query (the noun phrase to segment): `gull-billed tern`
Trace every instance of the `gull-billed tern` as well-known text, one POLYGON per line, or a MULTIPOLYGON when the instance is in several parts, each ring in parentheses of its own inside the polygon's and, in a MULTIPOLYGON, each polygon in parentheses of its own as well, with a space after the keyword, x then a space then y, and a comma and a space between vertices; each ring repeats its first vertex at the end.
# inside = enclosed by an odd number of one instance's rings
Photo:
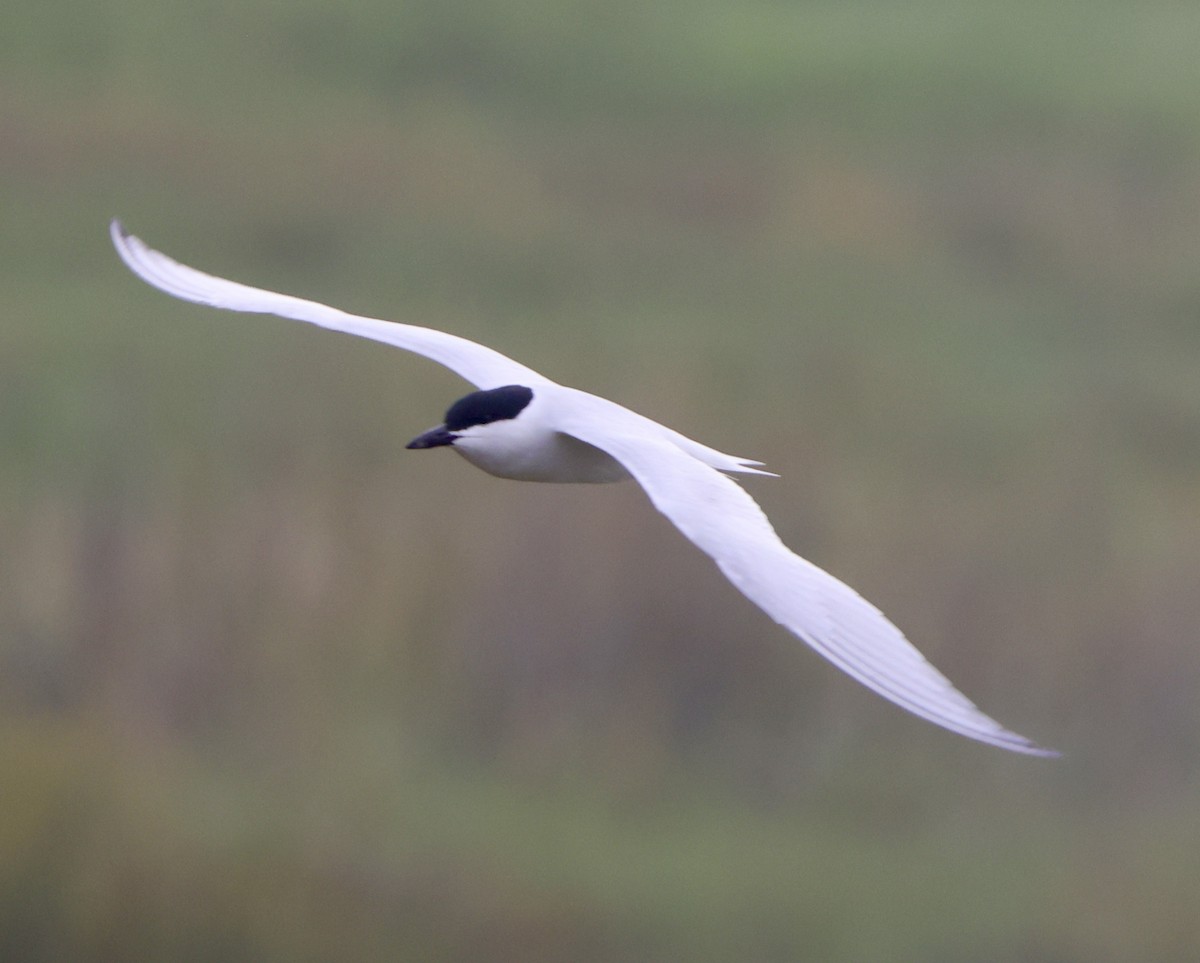
POLYGON ((112 241, 125 264, 145 282, 181 299, 228 310, 272 314, 394 345, 443 364, 480 389, 453 403, 441 424, 408 443, 411 449, 450 447, 469 462, 496 477, 545 482, 611 482, 633 477, 642 487, 656 508, 709 557, 738 589, 775 620, 849 675, 908 711, 969 738, 1017 752, 1041 756, 1059 755, 1005 728, 978 709, 932 666, 883 614, 844 583, 787 549, 751 495, 724 473, 768 474, 757 467, 763 463, 722 453, 606 399, 559 384, 492 349, 454 335, 422 327, 353 315, 321 304, 214 277, 178 263, 126 232, 116 219, 110 225, 112 241))

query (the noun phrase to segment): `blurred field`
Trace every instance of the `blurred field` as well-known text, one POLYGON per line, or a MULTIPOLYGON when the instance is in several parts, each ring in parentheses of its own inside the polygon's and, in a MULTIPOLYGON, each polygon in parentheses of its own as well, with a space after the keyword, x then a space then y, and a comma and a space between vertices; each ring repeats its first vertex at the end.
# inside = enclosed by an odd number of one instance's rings
POLYGON ((658 3, 178 3, 62 1, 0 10, 0 959, 21 960, 523 960, 1106 961, 1191 959, 1200 951, 1200 199, 1200 10, 1173 3, 658 3), (499 482, 450 457, 401 450, 464 390, 456 378, 419 358, 276 319, 219 313, 169 300, 128 276, 107 244, 111 215, 166 252, 230 277, 475 337, 561 380, 608 395, 720 448, 763 459, 784 478, 746 482, 790 545, 863 590, 976 701, 1010 727, 1068 752, 1058 764, 1008 756, 911 719, 840 676, 753 609, 629 486, 547 487, 499 482))

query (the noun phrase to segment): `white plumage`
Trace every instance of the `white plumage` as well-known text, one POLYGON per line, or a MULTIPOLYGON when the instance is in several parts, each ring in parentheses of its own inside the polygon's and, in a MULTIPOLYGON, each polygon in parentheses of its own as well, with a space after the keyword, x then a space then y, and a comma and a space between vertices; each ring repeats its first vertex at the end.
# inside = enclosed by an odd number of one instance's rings
POLYGON ((417 353, 445 365, 481 390, 454 405, 445 424, 414 440, 410 448, 451 446, 467 460, 493 475, 535 481, 602 482, 631 477, 641 485, 656 508, 713 561, 738 589, 775 620, 843 670, 884 697, 915 714, 961 735, 1017 752, 1043 756, 1058 755, 1005 728, 978 709, 920 654, 882 613, 845 584, 786 548, 752 497, 724 472, 763 474, 758 462, 721 453, 606 399, 556 383, 492 349, 441 331, 353 315, 321 304, 220 279, 179 264, 130 235, 114 220, 111 225, 112 241, 128 268, 148 283, 181 299, 225 309, 274 314, 375 340, 417 353))

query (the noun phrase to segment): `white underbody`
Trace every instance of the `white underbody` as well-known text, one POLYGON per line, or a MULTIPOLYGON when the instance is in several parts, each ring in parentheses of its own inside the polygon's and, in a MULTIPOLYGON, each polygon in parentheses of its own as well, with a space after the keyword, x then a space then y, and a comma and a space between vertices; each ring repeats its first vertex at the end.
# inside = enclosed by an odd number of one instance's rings
POLYGON ((488 425, 492 431, 487 444, 473 444, 470 437, 461 438, 453 446, 455 451, 474 466, 494 476, 523 481, 570 483, 605 483, 631 479, 629 472, 614 458, 598 448, 565 434, 547 431, 531 443, 512 447, 495 444, 498 425, 488 425))

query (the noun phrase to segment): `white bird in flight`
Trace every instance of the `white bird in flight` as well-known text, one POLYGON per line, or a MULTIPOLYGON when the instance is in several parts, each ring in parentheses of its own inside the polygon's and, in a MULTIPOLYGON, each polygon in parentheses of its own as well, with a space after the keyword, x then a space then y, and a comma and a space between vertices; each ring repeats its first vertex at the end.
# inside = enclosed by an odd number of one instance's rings
POLYGON ((841 581, 787 549, 752 496, 725 473, 767 474, 756 461, 724 454, 604 398, 559 384, 490 348, 434 329, 353 315, 322 304, 221 279, 183 265, 148 246, 113 220, 109 230, 118 254, 133 273, 152 286, 184 300, 229 310, 278 315, 393 345, 439 362, 479 388, 451 405, 443 423, 408 443, 410 449, 449 447, 478 468, 498 477, 543 482, 608 482, 634 478, 658 510, 715 563, 726 576, 751 601, 835 665, 877 693, 918 716, 963 736, 1016 752, 1039 756, 1060 755, 1002 727, 961 694, 877 608, 841 581))

